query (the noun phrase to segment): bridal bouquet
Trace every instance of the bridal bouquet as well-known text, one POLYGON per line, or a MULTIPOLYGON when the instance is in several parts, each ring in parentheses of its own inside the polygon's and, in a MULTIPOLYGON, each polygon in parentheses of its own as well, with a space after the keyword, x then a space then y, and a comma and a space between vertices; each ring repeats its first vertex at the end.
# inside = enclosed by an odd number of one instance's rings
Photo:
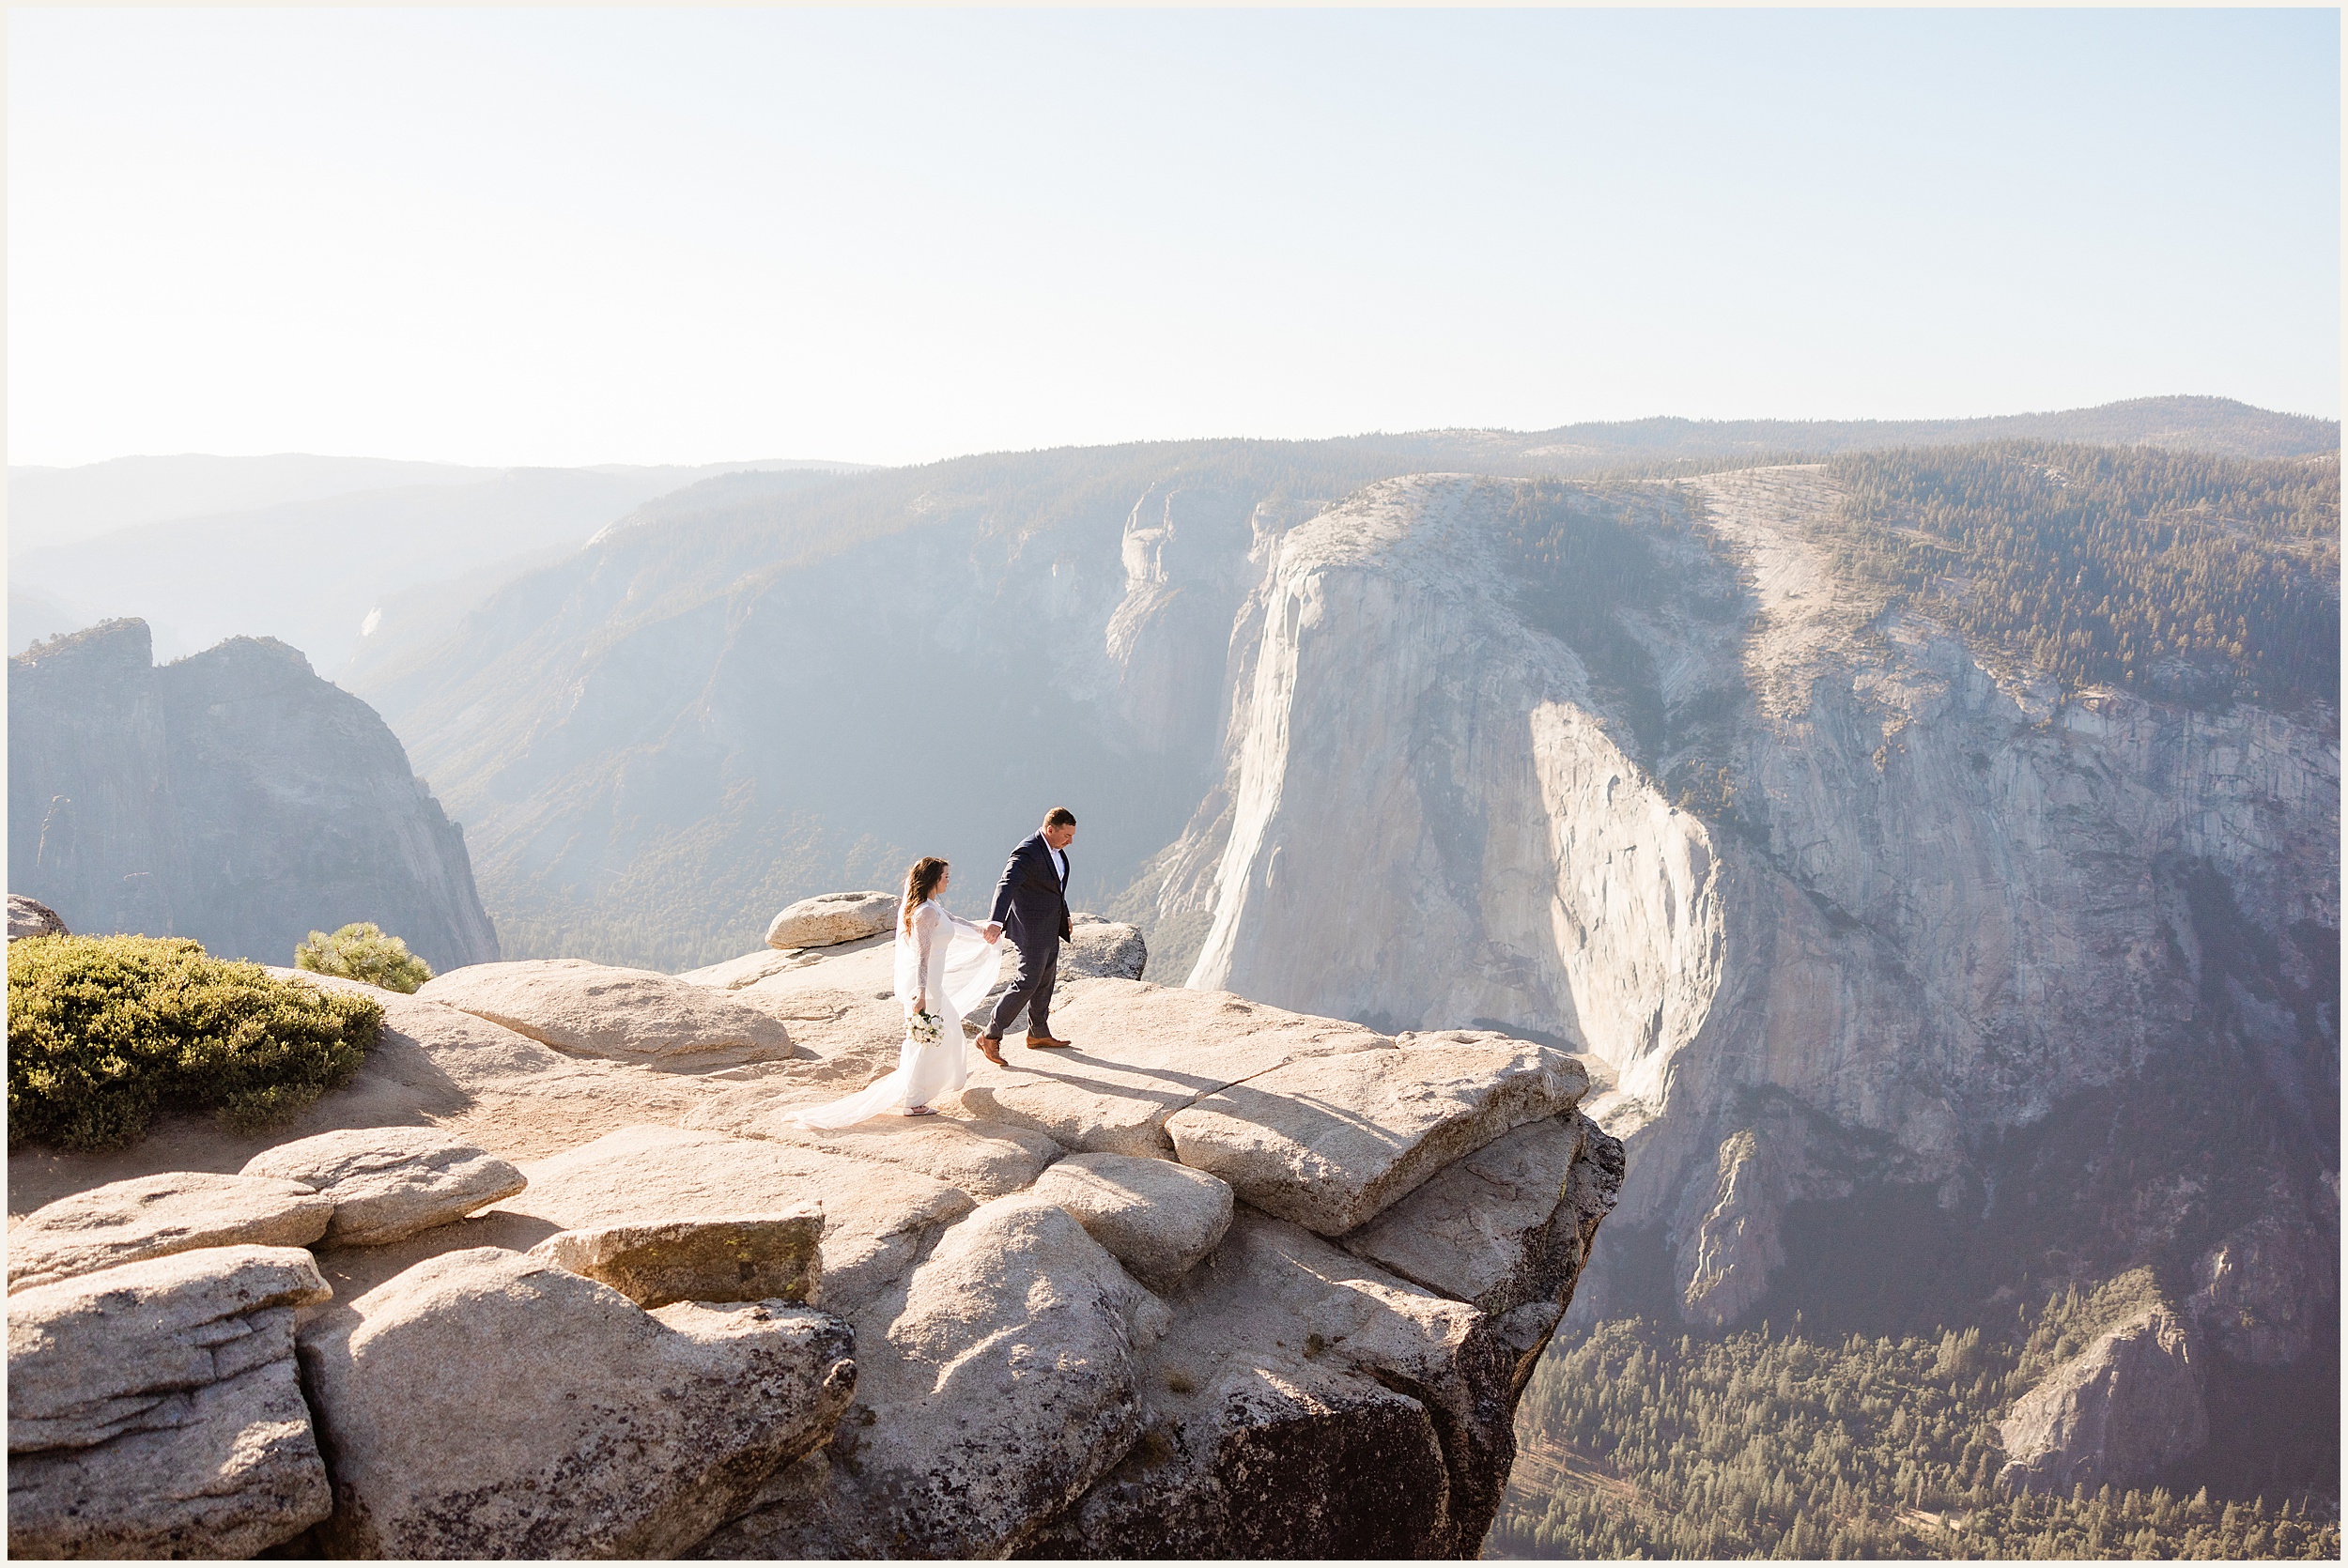
POLYGON ((924 1047, 937 1045, 942 1034, 942 1022, 938 1014, 926 1011, 919 1011, 911 1015, 908 1023, 909 1036, 917 1043, 924 1047))

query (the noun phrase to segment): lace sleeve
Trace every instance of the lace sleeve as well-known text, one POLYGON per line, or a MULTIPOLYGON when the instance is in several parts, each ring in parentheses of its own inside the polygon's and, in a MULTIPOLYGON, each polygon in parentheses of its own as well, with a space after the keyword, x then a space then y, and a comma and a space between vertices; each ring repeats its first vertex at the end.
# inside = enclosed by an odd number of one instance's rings
POLYGON ((935 903, 924 903, 916 910, 912 923, 917 963, 915 992, 917 998, 925 1000, 933 958, 944 923, 935 903))

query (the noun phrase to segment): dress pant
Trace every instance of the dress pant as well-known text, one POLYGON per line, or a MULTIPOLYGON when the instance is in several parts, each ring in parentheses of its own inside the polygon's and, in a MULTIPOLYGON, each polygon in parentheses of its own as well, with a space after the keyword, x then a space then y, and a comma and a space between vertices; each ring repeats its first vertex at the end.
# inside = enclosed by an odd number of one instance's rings
POLYGON ((1025 1008, 1028 1017, 1027 1033, 1041 1037, 1049 1037, 1049 1013, 1056 978, 1059 944, 1056 937, 1035 946, 1016 946, 1017 964, 1012 987, 997 1002, 985 1033, 991 1038, 1001 1038, 1025 1008))

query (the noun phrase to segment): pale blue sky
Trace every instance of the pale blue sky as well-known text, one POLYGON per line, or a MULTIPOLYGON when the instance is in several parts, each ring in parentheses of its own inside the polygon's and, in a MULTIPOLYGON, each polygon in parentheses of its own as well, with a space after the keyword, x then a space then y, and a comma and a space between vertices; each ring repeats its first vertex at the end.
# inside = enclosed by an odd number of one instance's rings
POLYGON ((2338 11, 1586 11, 12 10, 8 15, 8 460, 70 464, 132 453, 307 451, 488 463, 694 462, 771 455, 901 462, 999 448, 1209 435, 1310 436, 1479 423, 1531 428, 1598 417, 1957 417, 2195 392, 2336 418, 2340 383, 2338 11))

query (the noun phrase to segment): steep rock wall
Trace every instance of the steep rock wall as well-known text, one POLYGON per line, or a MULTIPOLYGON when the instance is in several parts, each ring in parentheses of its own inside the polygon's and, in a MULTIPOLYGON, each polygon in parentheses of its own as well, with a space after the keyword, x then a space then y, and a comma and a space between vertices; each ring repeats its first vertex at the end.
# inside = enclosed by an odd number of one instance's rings
POLYGON ((2257 1158, 2278 1194, 2110 1218, 2112 1250, 2178 1247, 2279 1203, 2291 1214, 2323 1207, 2309 1177, 2338 1162, 2321 1125, 2337 1085, 2337 1034, 2319 984, 2327 941, 2337 954, 2338 742, 2332 731, 2251 706, 2209 714, 2105 692, 2065 701, 1921 619, 1883 615, 1841 586, 1796 524, 1832 499, 1812 470, 1761 470, 1703 482, 1709 525, 1744 575, 1740 613, 1724 628, 1699 605, 1624 618, 1649 655, 1660 744, 1569 647, 1531 628, 1496 551, 1490 494, 1472 479, 1426 477, 1386 483, 1277 538, 1241 624, 1256 637, 1227 733, 1227 783, 1165 863, 1213 870, 1161 884, 1163 906, 1203 905, 1213 924, 1190 982, 1401 1028, 1441 1016, 1551 1033, 1607 1061, 1618 1078, 1593 1113, 1632 1143, 1620 1225, 1661 1227, 1682 1311, 1694 1321, 1731 1321, 1759 1301, 1784 1252, 1789 1205, 1848 1195, 1861 1177, 1923 1187, 1948 1211, 1985 1212, 1995 1203, 2000 1140, 2086 1093, 2158 1066, 2214 1026, 2260 1073, 2256 1093, 2306 1133, 2292 1159, 2257 1158), (1676 810, 1659 780, 1694 761, 1722 771, 1733 806, 1676 810), (2216 904, 2256 913, 2252 962, 2208 958, 2216 904))
POLYGON ((9 867, 20 889, 54 907, 71 930, 193 936, 216 955, 284 962, 310 930, 371 919, 440 969, 497 957, 497 939, 474 891, 463 837, 409 766, 400 744, 367 705, 316 676, 299 652, 268 639, 238 638, 158 669, 144 623, 122 620, 45 645, 10 661, 9 867))

